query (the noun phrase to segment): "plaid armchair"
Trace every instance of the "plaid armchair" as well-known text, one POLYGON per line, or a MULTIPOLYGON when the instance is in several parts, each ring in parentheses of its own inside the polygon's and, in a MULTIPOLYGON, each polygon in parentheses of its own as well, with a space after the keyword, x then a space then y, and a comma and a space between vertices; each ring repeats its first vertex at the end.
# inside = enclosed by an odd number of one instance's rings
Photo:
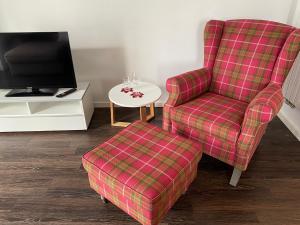
POLYGON ((283 99, 281 87, 300 49, 300 30, 288 25, 275 22, 260 20, 239 19, 223 21, 214 20, 207 22, 204 33, 204 68, 179 75, 168 79, 165 87, 169 93, 169 98, 164 106, 163 115, 163 128, 172 132, 198 141, 204 144, 204 153, 235 167, 230 184, 236 186, 242 171, 246 170, 249 163, 264 133, 268 123, 275 117, 282 105, 283 99))

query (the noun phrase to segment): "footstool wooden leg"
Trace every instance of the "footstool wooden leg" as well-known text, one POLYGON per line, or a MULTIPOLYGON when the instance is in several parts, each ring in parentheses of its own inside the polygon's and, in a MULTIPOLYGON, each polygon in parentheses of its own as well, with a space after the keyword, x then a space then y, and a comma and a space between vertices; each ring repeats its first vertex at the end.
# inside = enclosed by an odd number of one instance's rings
POLYGON ((100 197, 102 201, 104 204, 108 203, 108 201, 104 196, 100 195, 100 197))

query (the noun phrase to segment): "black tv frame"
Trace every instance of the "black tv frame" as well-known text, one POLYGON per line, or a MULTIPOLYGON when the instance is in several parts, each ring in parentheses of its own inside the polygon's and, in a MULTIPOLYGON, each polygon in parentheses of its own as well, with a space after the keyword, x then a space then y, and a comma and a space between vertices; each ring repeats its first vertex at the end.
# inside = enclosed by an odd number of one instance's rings
POLYGON ((77 88, 77 86, 75 74, 74 67, 71 50, 69 39, 69 36, 67 31, 56 31, 54 32, 4 32, 0 33, 0 35, 3 34, 11 35, 18 34, 22 35, 23 34, 28 35, 35 34, 39 35, 40 34, 60 34, 65 35, 66 40, 65 41, 65 46, 68 50, 69 51, 65 51, 66 55, 66 57, 68 57, 69 62, 72 67, 71 72, 69 76, 70 81, 67 86, 66 84, 62 85, 43 85, 39 86, 35 85, 32 85, 32 87, 25 87, 25 85, 18 85, 7 87, 1 87, 1 83, 0 85, 0 89, 12 89, 4 96, 9 97, 18 97, 39 96, 53 96, 57 92, 59 88, 77 88))

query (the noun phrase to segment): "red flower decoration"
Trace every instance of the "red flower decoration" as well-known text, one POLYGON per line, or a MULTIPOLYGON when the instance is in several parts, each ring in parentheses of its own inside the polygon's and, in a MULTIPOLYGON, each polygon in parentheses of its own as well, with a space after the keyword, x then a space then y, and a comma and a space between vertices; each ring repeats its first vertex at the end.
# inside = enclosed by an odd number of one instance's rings
POLYGON ((128 93, 129 92, 133 92, 133 88, 127 87, 125 87, 121 89, 121 92, 128 93))
POLYGON ((139 97, 139 98, 143 97, 144 94, 141 92, 134 92, 130 94, 132 95, 131 96, 134 98, 139 97))

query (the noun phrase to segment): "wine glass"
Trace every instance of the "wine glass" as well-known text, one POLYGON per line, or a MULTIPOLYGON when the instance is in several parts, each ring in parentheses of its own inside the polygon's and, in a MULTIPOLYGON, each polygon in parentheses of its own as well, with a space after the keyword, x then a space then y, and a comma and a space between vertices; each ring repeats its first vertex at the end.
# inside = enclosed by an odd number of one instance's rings
POLYGON ((136 84, 138 83, 138 79, 135 71, 134 73, 133 71, 132 76, 132 81, 135 85, 136 84))
POLYGON ((122 80, 124 85, 129 85, 131 83, 130 80, 130 76, 128 75, 124 77, 123 78, 122 80))

